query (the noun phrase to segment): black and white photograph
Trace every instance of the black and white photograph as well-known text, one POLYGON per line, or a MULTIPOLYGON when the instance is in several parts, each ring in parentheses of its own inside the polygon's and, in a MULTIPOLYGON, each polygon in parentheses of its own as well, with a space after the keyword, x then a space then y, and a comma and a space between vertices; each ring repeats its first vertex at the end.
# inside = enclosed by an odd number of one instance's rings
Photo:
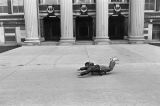
POLYGON ((160 0, 0 0, 0 106, 160 106, 160 0))

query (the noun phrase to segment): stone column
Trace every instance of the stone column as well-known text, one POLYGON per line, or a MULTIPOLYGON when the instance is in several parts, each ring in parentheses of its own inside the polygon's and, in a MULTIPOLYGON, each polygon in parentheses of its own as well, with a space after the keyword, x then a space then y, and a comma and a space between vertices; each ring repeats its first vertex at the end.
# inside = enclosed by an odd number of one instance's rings
POLYGON ((145 0, 130 0, 130 28, 129 39, 129 43, 144 43, 144 33, 143 35, 144 27, 144 10, 145 0))
POLYGON ((17 44, 21 44, 21 34, 20 27, 16 27, 15 31, 16 29, 16 38, 17 44))
POLYGON ((73 9, 72 0, 60 0, 61 19, 61 38, 60 43, 63 44, 72 44, 76 41, 75 40, 73 36, 73 9))
POLYGON ((0 44, 5 44, 5 38, 4 27, 0 27, 0 44))
POLYGON ((36 0, 24 0, 24 10, 25 16, 24 14, 25 18, 25 26, 27 35, 26 40, 25 42, 28 43, 40 43, 38 31, 38 1, 36 0))
POLYGON ((152 33, 153 25, 152 23, 149 23, 148 28, 148 40, 150 40, 151 42, 152 38, 152 35, 153 31, 152 33))
POLYGON ((108 0, 97 0, 96 3, 96 36, 95 43, 100 44, 107 44, 109 43, 108 30, 108 14, 109 16, 108 11, 108 0))

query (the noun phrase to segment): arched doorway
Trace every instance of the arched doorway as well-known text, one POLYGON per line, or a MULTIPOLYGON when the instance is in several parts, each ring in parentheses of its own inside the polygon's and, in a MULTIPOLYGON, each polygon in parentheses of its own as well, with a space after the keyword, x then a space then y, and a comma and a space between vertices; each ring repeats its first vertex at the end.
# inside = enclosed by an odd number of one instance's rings
POLYGON ((120 15, 111 15, 109 18, 109 37, 112 41, 113 40, 123 39, 125 34, 125 17, 123 15, 119 14, 120 15))
POLYGON ((87 17, 77 17, 76 20, 76 40, 92 40, 93 34, 93 18, 89 16, 85 16, 87 17))
POLYGON ((57 17, 50 17, 48 16, 44 18, 44 37, 45 41, 59 41, 60 39, 60 19, 57 17))

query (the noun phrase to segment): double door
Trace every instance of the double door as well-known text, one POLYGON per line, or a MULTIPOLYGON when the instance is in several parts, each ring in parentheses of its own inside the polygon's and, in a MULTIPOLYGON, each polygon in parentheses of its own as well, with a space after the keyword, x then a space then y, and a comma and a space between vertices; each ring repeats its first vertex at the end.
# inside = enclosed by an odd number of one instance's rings
POLYGON ((76 40, 92 40, 93 36, 93 18, 88 16, 86 17, 77 17, 76 20, 76 40))

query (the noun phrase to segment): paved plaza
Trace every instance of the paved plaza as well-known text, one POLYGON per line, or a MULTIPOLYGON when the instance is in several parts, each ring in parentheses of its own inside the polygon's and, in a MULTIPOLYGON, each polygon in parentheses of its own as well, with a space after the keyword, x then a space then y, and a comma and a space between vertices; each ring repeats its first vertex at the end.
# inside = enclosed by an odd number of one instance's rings
POLYGON ((146 44, 117 44, 113 45, 84 45, 62 46, 23 46, 0 54, 0 106, 159 106, 160 104, 160 47, 146 44), (106 75, 102 76, 91 76, 89 75, 82 78, 77 77, 78 72, 77 71, 78 68, 84 65, 84 62, 88 61, 92 61, 98 64, 109 65, 109 58, 115 56, 119 58, 119 64, 117 64, 112 72, 106 75))

